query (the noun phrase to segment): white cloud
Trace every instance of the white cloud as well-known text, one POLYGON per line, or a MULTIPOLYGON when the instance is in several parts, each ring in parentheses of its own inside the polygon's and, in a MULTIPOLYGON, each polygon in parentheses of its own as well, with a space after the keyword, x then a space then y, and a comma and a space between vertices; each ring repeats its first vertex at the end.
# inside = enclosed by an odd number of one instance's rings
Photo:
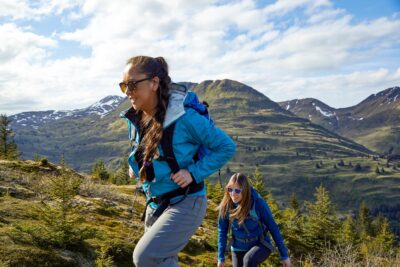
POLYGON ((37 20, 44 16, 52 14, 55 15, 59 15, 65 10, 79 5, 82 0, 41 0, 32 2, 27 0, 15 0, 11 1, 7 0, 0 0, 0 7, 1 5, 0 13, 0 17, 4 17, 8 16, 15 20, 28 20, 33 19, 37 20))
POLYGON ((326 102, 334 106, 345 104, 336 95, 343 97, 353 104, 362 100, 363 92, 360 88, 366 88, 370 91, 384 89, 384 84, 400 83, 393 66, 398 67, 399 56, 394 53, 398 49, 400 37, 400 18, 395 16, 354 23, 352 15, 341 9, 337 9, 329 0, 281 0, 262 8, 258 8, 255 1, 190 1, 182 0, 162 1, 158 0, 140 1, 125 0, 115 1, 98 0, 55 1, 45 0, 32 7, 24 1, 16 1, 0 11, 0 16, 10 16, 14 19, 39 19, 49 15, 58 15, 65 24, 81 25, 71 30, 57 29, 49 36, 36 35, 33 28, 18 26, 17 21, 0 25, 0 96, 0 111, 16 112, 21 110, 21 104, 16 105, 14 110, 2 108, 7 103, 20 103, 21 98, 32 99, 36 101, 26 101, 28 109, 68 109, 84 107, 107 95, 118 93, 116 85, 120 79, 125 61, 131 56, 141 54, 166 57, 170 65, 171 75, 175 81, 189 81, 198 82, 208 79, 230 78, 248 84, 262 91, 275 101, 321 94, 326 102), (51 56, 65 41, 74 42, 91 50, 90 56, 86 58, 75 56, 56 61, 51 56), (18 93, 5 93, 8 89, 18 87, 18 93), (351 91, 361 97, 346 97, 351 91), (84 24, 75 23, 82 20, 84 24))
POLYGON ((10 61, 15 62, 13 63, 23 64, 31 62, 39 62, 49 56, 46 50, 46 47, 56 47, 57 43, 55 40, 34 34, 23 29, 12 23, 8 23, 6 24, 0 25, 0 34, 1 38, 0 47, 0 59, 1 63, 0 68, 3 67, 8 68, 10 61))

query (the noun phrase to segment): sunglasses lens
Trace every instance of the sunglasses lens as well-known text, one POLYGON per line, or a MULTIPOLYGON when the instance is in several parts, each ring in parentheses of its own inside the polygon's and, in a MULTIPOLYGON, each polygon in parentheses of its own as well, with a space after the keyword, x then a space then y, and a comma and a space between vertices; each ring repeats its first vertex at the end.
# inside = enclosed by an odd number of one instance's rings
POLYGON ((237 188, 228 188, 228 192, 231 193, 240 194, 242 190, 237 188))
POLYGON ((119 85, 120 88, 123 94, 124 93, 125 95, 127 87, 125 83, 121 82, 119 85))
POLYGON ((127 83, 127 89, 131 92, 133 92, 136 88, 136 83, 138 82, 134 82, 130 81, 127 83))

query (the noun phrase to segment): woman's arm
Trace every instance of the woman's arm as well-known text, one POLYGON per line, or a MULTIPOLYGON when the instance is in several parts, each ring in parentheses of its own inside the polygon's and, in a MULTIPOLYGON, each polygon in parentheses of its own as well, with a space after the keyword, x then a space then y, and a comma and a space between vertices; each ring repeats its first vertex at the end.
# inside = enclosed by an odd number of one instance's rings
POLYGON ((257 198, 257 206, 260 214, 260 218, 261 222, 267 226, 275 243, 278 248, 281 258, 282 261, 286 260, 289 258, 287 250, 282 236, 280 232, 279 228, 274 219, 271 211, 267 203, 261 198, 257 198))
POLYGON ((225 262, 225 256, 224 256, 226 248, 227 242, 228 233, 229 227, 229 219, 218 216, 218 262, 225 262))
POLYGON ((200 160, 186 167, 198 184, 200 182, 206 177, 212 174, 222 167, 234 154, 236 149, 236 145, 226 133, 213 125, 205 118, 193 110, 189 109, 186 115, 189 115, 184 121, 186 128, 188 131, 192 142, 200 144, 212 151, 200 160))

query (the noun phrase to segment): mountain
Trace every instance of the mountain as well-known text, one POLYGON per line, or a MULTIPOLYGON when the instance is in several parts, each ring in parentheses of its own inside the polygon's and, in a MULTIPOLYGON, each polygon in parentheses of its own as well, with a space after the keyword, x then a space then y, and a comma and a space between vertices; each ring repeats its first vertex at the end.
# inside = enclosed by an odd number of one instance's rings
POLYGON ((358 104, 352 107, 336 109, 331 107, 316 99, 309 98, 280 102, 281 107, 286 109, 299 117, 305 118, 328 129, 353 140, 371 149, 384 154, 392 153, 393 154, 400 154, 400 115, 400 87, 392 87, 370 96, 358 104))
MULTIPOLYGON (((209 110, 217 126, 226 131, 237 144, 237 153, 231 161, 221 169, 220 176, 222 182, 226 181, 233 172, 241 172, 251 175, 257 167, 264 177, 269 190, 281 201, 287 200, 294 191, 299 196, 299 200, 310 199, 316 186, 323 184, 332 191, 333 198, 343 209, 356 207, 368 191, 374 203, 383 203, 394 196, 373 183, 382 174, 374 173, 377 166, 382 166, 379 158, 374 157, 374 153, 365 147, 305 119, 294 115, 251 87, 232 80, 216 80, 192 84, 192 89, 198 94, 200 99, 209 103, 209 110), (354 169, 357 164, 361 165, 358 173, 354 169), (353 190, 348 194, 342 194, 347 190, 353 190)), ((96 161, 102 158, 111 172, 119 168, 130 151, 126 121, 118 117, 120 112, 130 107, 130 102, 126 99, 115 109, 102 117, 96 114, 92 114, 74 119, 65 118, 49 122, 35 129, 27 128, 16 130, 15 139, 25 159, 33 158, 35 154, 46 157, 52 162, 59 162, 62 155, 68 165, 79 171, 89 172, 96 161)), ((396 177, 398 171, 385 167, 385 176, 396 177)), ((218 173, 209 178, 214 181, 219 178, 218 173)))
POLYGON ((313 98, 308 98, 304 99, 296 99, 288 101, 281 102, 277 103, 283 108, 291 112, 297 116, 308 119, 314 123, 318 124, 329 130, 334 131, 338 130, 338 124, 339 120, 336 112, 337 110, 318 100, 313 98))
POLYGON ((12 119, 11 127, 17 131, 22 128, 32 128, 37 129, 41 126, 58 120, 67 119, 75 119, 84 117, 90 115, 97 115, 103 117, 112 111, 121 104, 125 97, 115 96, 108 96, 90 106, 86 108, 81 109, 77 109, 69 111, 55 111, 57 110, 42 111, 24 112, 20 113, 10 116, 11 121, 12 119))

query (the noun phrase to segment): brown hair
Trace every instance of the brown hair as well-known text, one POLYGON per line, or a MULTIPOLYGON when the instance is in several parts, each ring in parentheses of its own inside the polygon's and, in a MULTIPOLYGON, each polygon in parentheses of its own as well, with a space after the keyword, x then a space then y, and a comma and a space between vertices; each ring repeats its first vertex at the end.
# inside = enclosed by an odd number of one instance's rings
POLYGON ((171 80, 168 73, 168 65, 163 57, 156 57, 156 58, 145 56, 138 56, 130 58, 127 62, 127 65, 131 65, 130 69, 134 69, 140 73, 146 74, 150 77, 158 77, 160 81, 157 94, 158 98, 155 115, 145 120, 141 120, 140 125, 139 125, 142 132, 147 131, 140 143, 141 149, 143 152, 143 165, 139 172, 139 176, 142 183, 146 178, 146 171, 148 164, 152 161, 156 154, 158 145, 161 141, 163 130, 163 124, 167 108, 169 96, 169 92, 171 80))
POLYGON ((244 174, 238 173, 234 173, 231 177, 226 188, 227 188, 229 184, 233 183, 239 185, 242 190, 241 195, 242 193, 242 198, 239 205, 235 208, 233 206, 233 202, 230 196, 228 191, 226 189, 223 198, 218 208, 220 212, 220 216, 224 218, 229 215, 229 220, 237 219, 241 225, 249 213, 251 206, 251 187, 249 183, 248 178, 244 174))

